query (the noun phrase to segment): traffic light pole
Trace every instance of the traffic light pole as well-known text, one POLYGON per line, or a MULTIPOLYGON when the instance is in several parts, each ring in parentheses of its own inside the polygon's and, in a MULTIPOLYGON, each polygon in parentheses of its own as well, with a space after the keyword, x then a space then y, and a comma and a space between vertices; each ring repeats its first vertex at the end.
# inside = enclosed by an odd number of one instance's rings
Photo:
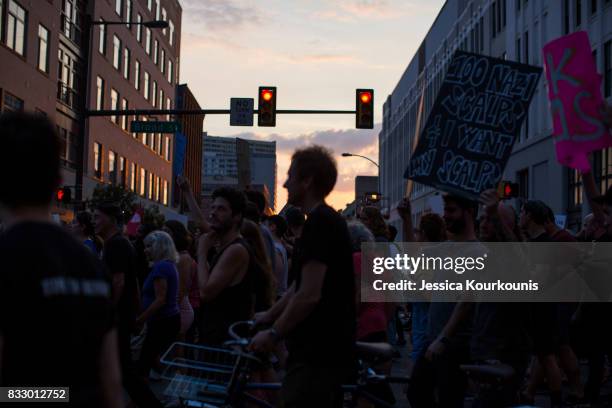
MULTIPOLYGON (((224 114, 229 114, 232 112, 228 109, 211 109, 191 110, 169 109, 154 110, 148 109, 131 109, 126 110, 103 110, 87 111, 85 116, 89 117, 108 116, 125 116, 148 115, 201 115, 224 114)), ((276 114, 356 114, 356 110, 276 110, 276 114)), ((258 114, 259 110, 253 110, 253 114, 258 114)))

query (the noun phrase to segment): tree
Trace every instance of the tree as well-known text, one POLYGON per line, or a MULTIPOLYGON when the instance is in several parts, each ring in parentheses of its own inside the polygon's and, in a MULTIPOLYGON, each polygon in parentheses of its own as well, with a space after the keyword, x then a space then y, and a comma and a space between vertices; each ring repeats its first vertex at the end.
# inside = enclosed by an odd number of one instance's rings
POLYGON ((137 198, 135 193, 119 185, 98 185, 94 190, 92 197, 87 203, 88 207, 93 210, 101 203, 113 203, 118 205, 122 210, 124 217, 124 222, 127 222, 131 218, 137 198))
POLYGON ((156 230, 160 230, 163 226, 165 222, 165 217, 160 211, 158 205, 153 205, 144 209, 143 224, 148 227, 150 231, 156 230))

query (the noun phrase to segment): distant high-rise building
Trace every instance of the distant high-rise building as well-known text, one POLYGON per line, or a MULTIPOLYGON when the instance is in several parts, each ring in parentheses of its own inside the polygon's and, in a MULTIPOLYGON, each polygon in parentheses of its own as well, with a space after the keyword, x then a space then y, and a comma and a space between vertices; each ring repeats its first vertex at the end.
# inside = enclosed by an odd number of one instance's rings
POLYGON ((276 159, 276 142, 259 141, 236 138, 209 136, 205 135, 203 144, 202 177, 202 194, 204 198, 208 197, 216 187, 225 186, 232 186, 243 189, 248 186, 265 185, 269 195, 269 207, 274 210, 276 203, 276 174, 277 170, 276 159))

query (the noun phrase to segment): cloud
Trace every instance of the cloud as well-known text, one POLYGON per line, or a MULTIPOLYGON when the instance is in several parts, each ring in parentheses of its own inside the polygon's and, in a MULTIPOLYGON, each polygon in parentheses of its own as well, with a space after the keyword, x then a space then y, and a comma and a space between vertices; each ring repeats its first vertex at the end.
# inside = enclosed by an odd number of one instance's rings
POLYGON ((210 35, 201 35, 187 32, 182 34, 182 42, 181 46, 185 49, 189 49, 191 51, 198 48, 222 48, 237 51, 243 51, 248 48, 246 47, 220 36, 210 35))
POLYGON ((365 19, 374 20, 383 20, 398 19, 414 15, 428 5, 420 4, 418 7, 414 4, 405 0, 398 2, 394 2, 387 0, 343 0, 333 3, 335 7, 313 13, 316 19, 327 19, 343 23, 354 22, 365 19))
POLYGON ((372 153, 372 144, 376 144, 376 153, 378 150, 378 135, 381 129, 381 124, 376 124, 374 128, 370 130, 344 129, 339 130, 331 129, 292 136, 276 134, 264 135, 257 134, 253 132, 247 132, 230 136, 251 139, 273 141, 277 141, 277 152, 284 152, 289 153, 298 148, 313 144, 318 144, 329 148, 335 152, 333 153, 338 155, 346 151, 357 154, 360 154, 365 151, 372 153))
POLYGON ((234 30, 259 23, 263 20, 260 11, 254 7, 247 5, 243 5, 240 1, 232 0, 183 0, 184 6, 183 11, 183 15, 191 24, 204 25, 206 29, 227 31, 228 30, 234 30))

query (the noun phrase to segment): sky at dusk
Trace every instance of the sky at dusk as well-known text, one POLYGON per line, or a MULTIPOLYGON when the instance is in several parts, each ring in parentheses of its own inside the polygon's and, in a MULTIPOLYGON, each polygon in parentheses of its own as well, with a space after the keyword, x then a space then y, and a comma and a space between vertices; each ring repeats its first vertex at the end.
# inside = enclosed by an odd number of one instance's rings
POLYGON ((354 179, 356 175, 377 175, 377 168, 365 159, 340 157, 342 152, 360 154, 378 161, 378 135, 382 118, 382 105, 397 83, 442 6, 442 0, 180 0, 183 10, 180 82, 187 83, 202 107, 209 109, 228 109, 231 96, 257 98, 258 85, 277 86, 277 109, 317 109, 354 110, 356 88, 373 88, 375 92, 375 128, 371 130, 355 130, 355 115, 277 115, 276 128, 229 127, 229 115, 210 115, 205 118, 204 129, 210 135, 276 141, 278 170, 277 191, 277 211, 286 203, 286 192, 283 187, 293 149, 313 143, 320 144, 332 149, 338 163, 339 175, 335 190, 328 198, 329 204, 340 210, 354 199, 354 179))

